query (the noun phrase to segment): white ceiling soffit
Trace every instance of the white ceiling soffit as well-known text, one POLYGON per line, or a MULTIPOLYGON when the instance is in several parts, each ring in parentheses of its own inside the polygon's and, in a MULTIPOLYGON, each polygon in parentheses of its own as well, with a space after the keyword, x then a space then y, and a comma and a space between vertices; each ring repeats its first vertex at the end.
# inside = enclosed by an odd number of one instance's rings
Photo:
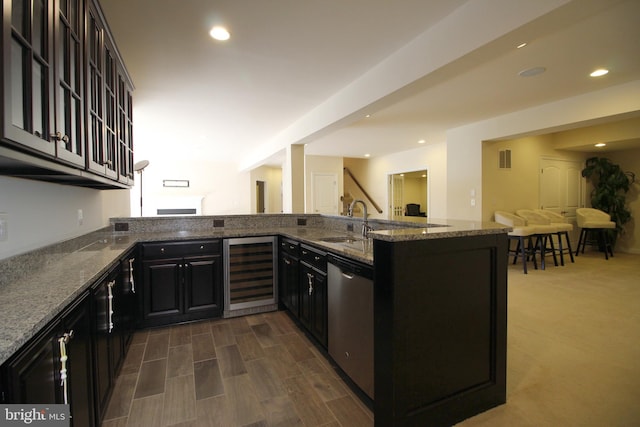
POLYGON ((290 143, 309 142, 308 153, 360 157, 365 151, 377 155, 414 148, 417 139, 441 140, 447 128, 533 105, 637 79, 640 75, 637 19, 640 2, 604 0, 472 0, 404 0, 396 3, 385 0, 218 0, 134 0, 100 0, 134 83, 136 155, 151 159, 160 156, 244 160, 245 167, 258 164, 290 143), (617 63, 618 70, 599 82, 582 78, 585 70, 604 61, 617 63), (209 27, 223 22, 231 31, 231 40, 223 44, 208 38, 209 27), (517 77, 518 70, 538 65, 547 67, 546 73, 528 80, 517 77), (516 52, 514 45, 527 40, 531 45, 516 52), (374 115, 365 121, 363 115, 370 112, 374 115))

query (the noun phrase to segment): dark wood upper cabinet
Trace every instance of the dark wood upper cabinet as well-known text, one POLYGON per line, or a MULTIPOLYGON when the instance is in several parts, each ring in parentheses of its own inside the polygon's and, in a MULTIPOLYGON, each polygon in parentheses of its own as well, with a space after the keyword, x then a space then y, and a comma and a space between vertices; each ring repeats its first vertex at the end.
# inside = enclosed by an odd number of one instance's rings
POLYGON ((0 158, 1 174, 99 188, 129 188, 133 183, 132 98, 133 85, 111 35, 97 0, 14 0, 3 2, 2 55, 3 98, 1 119, 0 158))

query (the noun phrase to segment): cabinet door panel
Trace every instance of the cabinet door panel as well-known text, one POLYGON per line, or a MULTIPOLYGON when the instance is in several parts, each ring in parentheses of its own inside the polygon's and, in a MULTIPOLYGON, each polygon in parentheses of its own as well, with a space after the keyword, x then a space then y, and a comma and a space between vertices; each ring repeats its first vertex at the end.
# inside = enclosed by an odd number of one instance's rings
POLYGON ((66 316, 63 322, 65 334, 72 331, 72 337, 66 345, 67 359, 68 402, 71 406, 72 426, 77 427, 91 426, 95 425, 95 416, 93 404, 93 384, 92 377, 90 312, 88 303, 90 299, 86 298, 66 316))
POLYGON ((108 280, 104 280, 94 290, 94 304, 95 336, 94 348, 95 352, 94 356, 96 401, 98 414, 103 414, 106 409, 108 401, 109 391, 112 386, 109 340, 109 305, 108 290, 107 286, 108 280))
POLYGON ((281 252, 280 259, 280 268, 279 273, 280 281, 280 294, 281 300, 295 317, 299 317, 299 281, 298 260, 285 252, 281 252))
POLYGON ((220 257, 216 256, 211 258, 196 260, 185 260, 185 313, 190 313, 195 311, 219 309, 221 298, 219 287, 220 265, 220 257))
POLYGON ((313 334, 323 346, 327 347, 327 276, 324 274, 314 270, 313 292, 311 298, 311 310, 312 314, 311 319, 311 325, 310 329, 313 334))
POLYGON ((176 260, 164 260, 160 261, 144 262, 144 318, 146 319, 151 317, 175 314, 180 314, 182 305, 180 287, 180 263, 176 260))
POLYGON ((299 285, 299 321, 309 330, 311 326, 312 306, 312 301, 311 296, 313 292, 313 280, 314 270, 305 264, 300 263, 299 272, 300 272, 299 285))
POLYGON ((52 334, 48 333, 42 339, 26 350, 25 354, 9 364, 9 374, 11 378, 12 390, 12 401, 16 403, 59 403, 58 373, 52 334))

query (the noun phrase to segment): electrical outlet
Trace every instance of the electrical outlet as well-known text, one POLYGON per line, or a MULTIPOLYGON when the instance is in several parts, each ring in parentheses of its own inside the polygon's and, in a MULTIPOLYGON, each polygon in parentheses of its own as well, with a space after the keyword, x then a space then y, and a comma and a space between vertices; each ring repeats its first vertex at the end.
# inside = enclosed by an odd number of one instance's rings
POLYGON ((83 211, 82 209, 78 209, 77 212, 77 221, 79 226, 82 226, 83 224, 83 211))
POLYGON ((8 215, 5 213, 0 213, 0 241, 7 241, 8 239, 8 215))

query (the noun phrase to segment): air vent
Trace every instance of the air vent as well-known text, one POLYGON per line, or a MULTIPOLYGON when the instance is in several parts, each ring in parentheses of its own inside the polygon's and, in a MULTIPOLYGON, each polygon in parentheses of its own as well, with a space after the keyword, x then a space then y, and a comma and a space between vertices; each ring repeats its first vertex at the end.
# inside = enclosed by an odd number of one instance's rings
POLYGON ((502 169, 511 169, 511 150, 508 149, 499 151, 499 168, 502 169))

